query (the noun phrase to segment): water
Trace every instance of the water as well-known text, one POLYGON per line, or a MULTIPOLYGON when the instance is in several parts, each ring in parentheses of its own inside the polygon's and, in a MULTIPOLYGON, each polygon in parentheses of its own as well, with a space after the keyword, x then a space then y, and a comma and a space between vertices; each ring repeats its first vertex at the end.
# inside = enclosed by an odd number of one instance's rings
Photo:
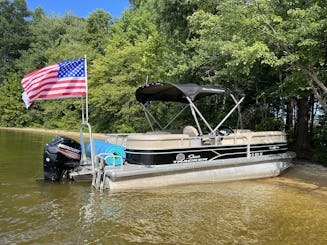
POLYGON ((292 187, 279 183, 260 181, 246 181, 226 183, 191 185, 139 191, 119 192, 114 193, 107 191, 99 193, 91 188, 89 183, 63 183, 51 184, 43 182, 42 157, 44 145, 55 136, 31 133, 0 130, 0 244, 327 244, 327 196, 314 194, 308 190, 292 187))

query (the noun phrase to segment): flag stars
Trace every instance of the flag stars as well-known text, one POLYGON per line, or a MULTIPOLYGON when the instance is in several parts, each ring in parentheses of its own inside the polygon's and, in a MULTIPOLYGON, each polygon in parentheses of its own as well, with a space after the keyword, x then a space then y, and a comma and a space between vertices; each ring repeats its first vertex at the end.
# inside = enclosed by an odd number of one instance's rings
POLYGON ((58 74, 58 78, 75 77, 85 77, 85 69, 84 64, 84 60, 83 58, 81 59, 74 60, 70 61, 67 61, 59 63, 60 70, 59 70, 58 74))

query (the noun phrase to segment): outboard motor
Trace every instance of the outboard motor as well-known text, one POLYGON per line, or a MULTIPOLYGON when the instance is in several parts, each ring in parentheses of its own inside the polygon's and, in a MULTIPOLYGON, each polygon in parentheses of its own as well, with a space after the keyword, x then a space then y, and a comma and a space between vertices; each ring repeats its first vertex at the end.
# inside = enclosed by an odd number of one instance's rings
POLYGON ((44 169, 44 179, 52 181, 60 181, 64 174, 66 170, 70 170, 75 168, 80 165, 81 153, 81 145, 73 139, 64 136, 60 136, 47 143, 44 149, 44 157, 43 161, 44 169))

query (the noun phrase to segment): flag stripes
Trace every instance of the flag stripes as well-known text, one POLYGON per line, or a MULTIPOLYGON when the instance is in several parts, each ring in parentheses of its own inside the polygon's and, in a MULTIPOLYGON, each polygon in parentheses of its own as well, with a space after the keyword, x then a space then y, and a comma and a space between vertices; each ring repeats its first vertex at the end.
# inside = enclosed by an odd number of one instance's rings
POLYGON ((67 61, 45 67, 39 70, 30 73, 24 76, 21 83, 25 91, 22 96, 27 108, 28 108, 33 101, 38 100, 55 99, 59 98, 80 97, 86 95, 86 82, 85 59, 80 59, 67 61))

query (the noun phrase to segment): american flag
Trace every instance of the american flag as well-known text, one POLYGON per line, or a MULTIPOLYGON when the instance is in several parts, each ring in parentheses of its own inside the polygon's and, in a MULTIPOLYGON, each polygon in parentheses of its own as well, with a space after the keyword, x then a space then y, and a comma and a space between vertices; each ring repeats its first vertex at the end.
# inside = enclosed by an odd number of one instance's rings
POLYGON ((38 100, 43 100, 63 98, 78 97, 85 96, 87 91, 86 90, 86 80, 85 61, 84 57, 79 59, 66 61, 48 66, 36 71, 30 73, 24 76, 21 82, 25 92, 21 95, 24 101, 27 109, 33 101, 38 100))

